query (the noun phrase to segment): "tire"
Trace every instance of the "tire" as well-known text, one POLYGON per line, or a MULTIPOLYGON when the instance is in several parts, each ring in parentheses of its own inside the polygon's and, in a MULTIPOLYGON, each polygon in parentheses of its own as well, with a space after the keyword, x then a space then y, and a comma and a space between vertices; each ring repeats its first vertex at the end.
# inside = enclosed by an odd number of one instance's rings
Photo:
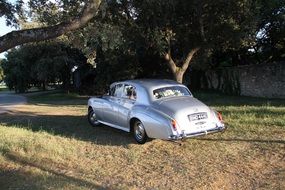
POLYGON ((147 141, 148 137, 146 133, 145 129, 141 121, 137 120, 136 120, 133 125, 133 135, 137 143, 142 144, 143 144, 147 141))
POLYGON ((89 108, 88 115, 88 121, 92 127, 96 127, 100 125, 100 122, 97 120, 96 115, 92 108, 90 110, 89 108))

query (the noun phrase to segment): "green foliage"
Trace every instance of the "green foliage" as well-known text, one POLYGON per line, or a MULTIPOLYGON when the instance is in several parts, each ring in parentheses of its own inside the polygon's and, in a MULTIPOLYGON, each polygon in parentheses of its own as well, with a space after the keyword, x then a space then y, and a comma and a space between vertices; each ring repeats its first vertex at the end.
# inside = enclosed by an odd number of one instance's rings
POLYGON ((253 43, 255 39, 256 23, 257 18, 255 4, 252 0, 226 1, 216 1, 206 0, 200 1, 170 0, 164 1, 135 1, 134 6, 138 13, 137 16, 137 22, 140 27, 144 28, 144 35, 148 42, 149 46, 155 46, 158 51, 163 53, 168 49, 166 39, 170 39, 172 52, 173 56, 178 60, 186 56, 190 50, 196 47, 202 47, 214 50, 218 49, 222 50, 227 49, 235 49, 253 43))
POLYGON ((264 62, 281 61, 285 59, 285 1, 279 0, 266 1, 264 0, 261 4, 262 13, 260 17, 260 21, 259 25, 260 29, 258 36, 258 43, 256 47, 257 52, 260 60, 264 62))
POLYGON ((24 1, 22 0, 13 1, 7 0, 1 0, 0 3, 0 17, 4 17, 6 21, 6 25, 9 26, 19 27, 19 25, 21 22, 26 20, 26 18, 31 16, 31 14, 28 14, 26 7, 29 7, 28 3, 24 5, 24 1))
POLYGON ((9 89, 15 89, 16 92, 24 92, 29 88, 31 83, 32 83, 32 79, 30 75, 31 71, 31 66, 29 60, 28 62, 29 57, 26 57, 27 61, 25 65, 25 62, 24 57, 25 51, 22 52, 18 49, 14 49, 16 50, 10 51, 7 55, 7 59, 3 61, 2 65, 5 76, 4 80, 9 89))
POLYGON ((3 17, 4 16, 6 20, 6 24, 8 25, 12 25, 16 23, 16 19, 14 15, 15 11, 15 8, 9 1, 5 0, 1 0, 0 3, 0 17, 3 17))
POLYGON ((16 92, 24 92, 32 86, 42 86, 45 90, 46 85, 50 83, 63 83, 65 88, 69 88, 70 84, 71 75, 71 71, 74 66, 78 66, 82 65, 87 62, 85 58, 79 50, 73 49, 66 45, 62 43, 52 42, 47 43, 43 43, 26 45, 8 52, 7 56, 3 63, 3 67, 5 75, 5 81, 7 85, 10 89, 15 89, 16 92))
POLYGON ((78 17, 82 10, 84 5, 85 0, 76 1, 72 0, 54 1, 32 0, 29 0, 25 2, 21 0, 16 1, 12 2, 7 0, 0 0, 0 17, 4 16, 6 20, 7 25, 18 25, 19 21, 24 22, 28 19, 37 22, 44 24, 56 24, 60 22, 64 22, 69 21, 71 17, 73 18, 78 17))
MULTIPOLYGON (((90 85, 96 84, 96 89, 101 92, 110 82, 128 78, 145 77, 156 78, 161 77, 168 78, 170 73, 163 58, 166 52, 170 50, 172 57, 179 68, 189 52, 196 47, 201 47, 191 63, 192 68, 203 70, 215 67, 225 67, 245 64, 284 60, 285 54, 285 18, 284 14, 285 1, 281 0, 219 0, 215 1, 209 0, 107 0, 98 15, 87 26, 64 36, 67 40, 82 51, 88 59, 88 63, 92 64, 96 71, 92 74, 90 65, 79 72, 81 76, 89 76, 82 83, 90 85)), ((22 1, 13 4, 5 0, 0 2, 0 16, 5 16, 10 23, 15 23, 15 15, 23 21, 27 17, 34 22, 44 26, 56 24, 78 17, 81 12, 86 1, 82 0, 78 1, 70 0, 57 1, 29 0, 24 7, 22 1)), ((27 81, 20 77, 6 80, 21 81, 25 89, 29 87, 29 83, 40 83, 62 81, 67 84, 70 73, 70 68, 75 65, 74 57, 70 58, 64 51, 58 51, 51 48, 40 53, 36 52, 29 56, 22 56, 20 60, 27 60, 36 66, 29 70, 23 67, 19 70, 34 76, 27 81), (45 55, 47 51, 52 53, 45 55), (68 63, 68 67, 63 66, 68 63)), ((14 58, 17 65, 21 65, 19 60, 14 58)), ((35 52, 28 49, 27 52, 35 52)), ((14 73, 18 73, 15 68, 14 73)))
POLYGON ((139 39, 139 34, 135 27, 131 26, 128 21, 119 17, 115 12, 116 11, 115 7, 109 7, 107 16, 103 18, 96 17, 96 21, 91 23, 85 28, 73 33, 69 33, 68 36, 69 41, 76 47, 81 49, 88 58, 88 62, 94 65, 95 71, 92 76, 87 77, 88 80, 83 80, 83 89, 80 90, 86 93, 100 94, 105 93, 109 84, 115 81, 136 78, 142 67, 138 61, 138 50, 141 45, 137 43, 139 39))
POLYGON ((69 20, 71 17, 74 18, 78 16, 81 12, 86 1, 82 0, 77 1, 73 0, 52 1, 34 0, 30 0, 28 5, 29 5, 28 9, 30 14, 33 13, 32 15, 34 20, 41 23, 50 24, 56 24, 60 22, 64 22, 69 20))
POLYGON ((4 79, 4 74, 3 70, 2 65, 3 60, 1 58, 0 60, 0 84, 4 79))
POLYGON ((245 44, 245 46, 235 49, 216 50, 212 56, 212 67, 233 66, 240 65, 244 65, 266 63, 270 63, 276 61, 283 61, 285 57, 285 1, 279 0, 265 1, 267 0, 260 0, 256 2, 257 10, 259 10, 257 15, 254 43, 245 44))
POLYGON ((102 94, 106 93, 109 86, 112 82, 123 80, 131 79, 135 78, 138 74, 140 67, 136 58, 136 57, 129 54, 125 54, 125 52, 119 51, 109 50, 104 52, 98 48, 97 54, 96 61, 95 77, 89 80, 85 80, 83 85, 84 89, 82 89, 85 93, 102 94))
MULTIPOLYGON (((134 64, 138 67, 137 77, 145 76, 155 78, 159 76, 163 77, 168 76, 160 71, 168 72, 167 67, 162 58, 170 48, 173 59, 180 66, 187 55, 194 47, 202 47, 191 65, 199 69, 205 69, 209 68, 209 61, 215 51, 219 51, 223 52, 229 50, 235 51, 255 44, 255 36, 257 29, 257 24, 260 8, 258 2, 249 0, 227 1, 222 0, 213 2, 209 0, 198 1, 174 0, 159 0, 141 1, 137 0, 127 1, 123 0, 119 1, 108 1, 108 8, 105 18, 97 17, 95 21, 76 33, 69 34, 69 38, 74 43, 85 50, 86 55, 95 59, 94 52, 98 52, 98 47, 102 49, 101 54, 106 58, 115 57, 111 60, 118 60, 121 54, 128 58, 127 63, 136 60, 134 64), (119 56, 116 52, 120 52, 119 56)), ((100 64, 109 65, 107 59, 97 59, 98 63, 98 69, 100 64)), ((101 72, 110 73, 107 69, 103 69, 101 72)))

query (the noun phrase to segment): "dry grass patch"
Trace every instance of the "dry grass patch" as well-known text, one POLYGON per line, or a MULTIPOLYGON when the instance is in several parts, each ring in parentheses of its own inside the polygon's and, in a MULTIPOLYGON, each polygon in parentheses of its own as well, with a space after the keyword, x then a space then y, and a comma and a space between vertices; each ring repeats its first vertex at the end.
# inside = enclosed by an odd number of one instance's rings
MULTIPOLYGON (((104 126, 96 128, 91 128, 86 119, 86 97, 69 97, 61 98, 62 95, 49 95, 42 97, 31 99, 28 105, 18 106, 15 111, 0 116, 0 187, 7 189, 285 189, 285 105, 283 101, 256 99, 241 102, 234 97, 226 97, 232 100, 232 105, 225 105, 216 98, 212 105, 222 112, 230 127, 225 133, 206 136, 188 140, 181 146, 174 143, 158 140, 153 140, 143 145, 136 144, 132 137, 127 133, 104 126), (264 101, 271 101, 270 105, 264 103, 264 101)), ((203 94, 204 101, 208 101, 203 94)))

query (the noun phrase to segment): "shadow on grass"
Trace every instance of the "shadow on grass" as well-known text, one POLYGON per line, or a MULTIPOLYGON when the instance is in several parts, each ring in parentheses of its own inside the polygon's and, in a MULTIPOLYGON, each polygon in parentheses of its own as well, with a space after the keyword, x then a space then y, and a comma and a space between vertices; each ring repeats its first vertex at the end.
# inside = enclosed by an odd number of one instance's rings
POLYGON ((50 106, 58 106, 62 105, 65 106, 82 105, 87 105, 88 98, 84 97, 80 97, 82 98, 77 98, 73 100, 60 100, 62 99, 56 100, 29 100, 28 103, 36 105, 42 105, 42 104, 50 106))
MULTIPOLYGON (((34 175, 31 173, 26 172, 22 170, 6 171, 0 171, 0 179, 2 178, 5 180, 0 180, 0 186, 5 189, 17 189, 16 186, 20 186, 24 189, 43 189, 43 183, 46 187, 48 181, 48 189, 53 188, 61 188, 66 185, 72 187, 86 187, 90 189, 107 189, 98 185, 83 179, 78 178, 68 175, 66 171, 65 172, 61 171, 57 171, 52 169, 44 163, 37 163, 19 155, 15 153, 5 154, 5 156, 7 159, 17 164, 27 167, 27 166, 38 169, 44 172, 48 172, 50 175, 46 177, 39 175, 34 175)), ((53 163, 50 164, 53 165, 53 163)))
POLYGON ((35 96, 29 97, 28 103, 36 105, 43 104, 51 106, 57 106, 62 105, 66 106, 79 105, 87 105, 87 102, 89 98, 88 96, 79 96, 75 94, 56 93, 52 94, 49 94, 45 95, 35 96))
POLYGON ((241 142, 258 143, 271 143, 269 144, 274 143, 285 144, 285 141, 283 140, 271 140, 255 139, 239 139, 235 138, 229 139, 219 139, 203 138, 196 138, 196 140, 207 141, 224 142, 241 142))
POLYGON ((3 115, 0 115, 0 122, 6 126, 11 127, 15 127, 28 129, 36 132, 39 131, 44 131, 51 134, 70 138, 74 138, 85 141, 89 141, 93 142, 97 144, 105 145, 122 146, 126 146, 135 142, 130 134, 126 132, 119 130, 103 125, 96 127, 91 127, 87 120, 87 116, 53 115, 35 115, 32 113, 28 113, 26 112, 21 114, 17 112, 14 116, 13 113, 3 115))

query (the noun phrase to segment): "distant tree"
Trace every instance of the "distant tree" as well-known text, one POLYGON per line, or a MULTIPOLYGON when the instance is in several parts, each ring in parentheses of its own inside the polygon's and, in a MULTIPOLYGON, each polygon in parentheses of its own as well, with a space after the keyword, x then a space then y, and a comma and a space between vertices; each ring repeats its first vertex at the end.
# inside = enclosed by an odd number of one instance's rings
POLYGON ((0 84, 4 79, 4 74, 2 66, 3 59, 0 59, 0 84))
POLYGON ((5 76, 5 81, 7 85, 10 89, 15 89, 16 92, 24 92, 32 86, 41 86, 45 90, 47 84, 53 83, 63 83, 64 89, 69 90, 71 85, 72 69, 80 66, 86 64, 86 59, 80 51, 70 47, 62 43, 54 42, 45 43, 24 45, 20 48, 14 49, 8 52, 6 59, 3 63, 3 67, 5 76))
POLYGON ((26 91, 30 86, 33 82, 30 74, 31 72, 31 66, 29 61, 28 60, 26 65, 25 62, 28 58, 25 61, 24 57, 26 56, 24 56, 26 52, 20 50, 15 49, 15 50, 9 52, 8 56, 7 54, 7 59, 4 59, 2 65, 5 76, 4 80, 6 84, 9 88, 10 90, 14 89, 16 92, 20 92, 21 93, 26 91))
POLYGON ((24 4, 23 1, 17 1, 15 5, 6 0, 0 0, 0 17, 5 16, 7 25, 17 25, 17 15, 21 20, 25 19, 27 15, 34 17, 44 25, 38 28, 24 29, 11 32, 5 35, 0 37, 0 53, 5 51, 18 45, 24 44, 30 42, 37 42, 58 37, 68 32, 73 31, 80 28, 84 26, 93 18, 97 15, 101 1, 102 0, 91 0, 69 1, 51 1, 33 0, 29 0, 27 4, 24 4), (28 6, 28 10, 24 9, 28 6))

